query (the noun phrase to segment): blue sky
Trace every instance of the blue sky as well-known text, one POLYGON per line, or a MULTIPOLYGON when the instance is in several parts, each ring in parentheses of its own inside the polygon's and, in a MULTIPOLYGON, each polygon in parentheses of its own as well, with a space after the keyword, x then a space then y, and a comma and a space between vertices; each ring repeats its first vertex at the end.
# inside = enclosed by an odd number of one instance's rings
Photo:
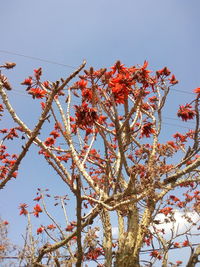
MULTIPOLYGON (((72 68, 43 62, 2 52, 7 51, 44 59, 76 67, 85 59, 87 60, 87 67, 94 66, 94 68, 109 67, 119 58, 125 65, 143 64, 144 60, 149 60, 150 69, 155 70, 167 66, 176 76, 180 83, 176 86, 176 90, 182 90, 187 93, 176 91, 171 92, 166 110, 166 117, 176 118, 176 112, 179 104, 189 102, 192 98, 192 90, 200 85, 200 71, 199 67, 200 57, 200 35, 199 31, 200 23, 199 15, 200 5, 199 0, 170 0, 166 1, 158 0, 122 0, 75 0, 71 1, 63 0, 37 0, 33 1, 20 0, 16 1, 1 1, 1 27, 0 62, 13 61, 17 63, 17 67, 12 71, 6 72, 15 89, 10 94, 11 101, 21 117, 25 119, 28 125, 32 125, 36 118, 37 114, 30 98, 24 96, 24 88, 19 84, 23 79, 32 74, 33 69, 42 66, 44 71, 44 77, 51 81, 67 75, 73 70, 72 68)), ((23 162, 18 179, 7 184, 6 188, 0 193, 0 215, 10 222, 11 238, 19 243, 20 235, 24 228, 24 218, 19 217, 17 208, 20 203, 24 202, 31 203, 36 188, 40 186, 44 188, 50 188, 54 194, 62 194, 66 193, 62 183, 55 176, 41 158, 37 159, 31 151, 23 162)), ((166 124, 165 137, 170 136, 173 132, 181 129, 181 122, 166 118, 164 122, 177 125, 175 126, 166 124)), ((1 123, 1 128, 7 127, 1 123)), ((8 117, 7 122, 11 123, 8 117)))

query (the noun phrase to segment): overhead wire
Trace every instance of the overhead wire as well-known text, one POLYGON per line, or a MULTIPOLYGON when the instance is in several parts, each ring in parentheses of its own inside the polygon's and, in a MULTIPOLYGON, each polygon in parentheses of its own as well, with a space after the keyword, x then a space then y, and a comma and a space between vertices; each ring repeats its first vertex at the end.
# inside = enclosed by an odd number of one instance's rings
POLYGON ((17 56, 31 59, 36 60, 43 62, 50 63, 50 64, 59 65, 64 67, 73 68, 71 69, 76 69, 76 67, 71 65, 60 63, 59 63, 55 61, 48 60, 37 57, 35 57, 31 56, 18 53, 10 51, 4 50, 0 50, 0 53, 4 53, 13 55, 17 55, 17 56))
MULTIPOLYGON (((52 60, 45 59, 38 57, 27 55, 26 55, 19 53, 11 51, 0 49, 0 53, 10 54, 11 55, 15 55, 21 57, 28 58, 33 60, 37 60, 42 62, 51 63, 49 64, 59 65, 64 67, 73 68, 71 69, 76 69, 77 67, 70 65, 61 63, 54 61, 50 61, 52 60)), ((183 91, 185 90, 176 89, 172 88, 174 89, 171 91, 175 91, 191 95, 193 95, 193 93, 191 92, 183 91)))
MULTIPOLYGON (((19 53, 11 51, 0 49, 0 53, 4 53, 12 55, 16 55, 17 56, 26 58, 43 62, 52 64, 57 65, 64 67, 73 68, 71 69, 76 69, 76 67, 71 65, 61 63, 54 61, 49 60, 38 57, 30 56, 31 55, 26 55, 19 53)), ((185 128, 189 129, 189 127, 179 125, 175 124, 167 123, 168 122, 163 122, 163 124, 170 125, 172 126, 185 128)), ((16 89, 12 91, 16 92, 14 93, 22 96, 29 97, 19 90, 16 89)), ((173 89, 172 92, 175 91, 187 94, 193 95, 193 93, 177 89, 173 89)), ((179 119, 168 117, 163 116, 163 118, 171 120, 177 120, 179 119)), ((192 123, 191 121, 190 123, 192 123)))
POLYGON ((173 91, 175 91, 187 94, 192 95, 194 95, 194 93, 185 91, 183 90, 181 90, 173 88, 172 92, 173 91))
MULTIPOLYGON (((188 127, 183 125, 175 124, 173 123, 163 122, 164 125, 169 125, 174 127, 178 127, 188 129, 192 129, 190 128, 196 124, 193 122, 187 122, 193 125, 189 125, 188 127)), ((13 90, 14 93, 21 96, 25 97, 29 97, 28 95, 24 94, 25 93, 18 91, 20 90, 13 90)), ((180 120, 175 118, 163 116, 164 119, 173 120, 180 121, 180 120)), ((12 96, 11 94, 10 96, 12 96)))

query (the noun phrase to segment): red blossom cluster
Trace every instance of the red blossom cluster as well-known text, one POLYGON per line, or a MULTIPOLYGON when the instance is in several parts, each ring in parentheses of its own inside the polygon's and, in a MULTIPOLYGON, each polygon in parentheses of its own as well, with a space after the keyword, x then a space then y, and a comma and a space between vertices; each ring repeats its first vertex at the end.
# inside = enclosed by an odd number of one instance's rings
POLYGON ((19 207, 20 211, 20 215, 25 215, 25 217, 28 213, 28 209, 27 211, 28 205, 24 203, 22 205, 21 203, 19 207))
POLYGON ((8 129, 6 128, 0 129, 0 133, 2 134, 6 134, 6 137, 5 135, 4 139, 13 140, 13 138, 18 138, 19 136, 17 132, 18 131, 22 131, 22 128, 20 127, 13 127, 15 128, 8 129))
POLYGON ((51 224, 47 226, 48 231, 49 230, 53 230, 56 229, 56 226, 53 224, 51 224))
POLYGON ((182 143, 186 142, 187 140, 187 136, 185 135, 179 134, 181 133, 177 133, 172 136, 177 140, 175 141, 178 141, 182 143))
POLYGON ((56 229, 56 226, 53 224, 51 224, 46 227, 42 225, 38 228, 37 229, 37 235, 38 235, 44 232, 44 230, 52 230, 56 229))
MULTIPOLYGON (((2 164, 4 165, 0 166, 0 180, 5 179, 7 174, 8 174, 11 169, 15 163, 16 162, 17 156, 16 154, 11 154, 7 153, 7 147, 3 145, 0 145, 0 160, 2 164)), ((16 171, 12 173, 12 177, 16 178, 17 177, 17 173, 16 171)))
POLYGON ((163 69, 156 71, 156 73, 157 77, 164 76, 168 76, 172 73, 171 72, 167 67, 164 67, 163 69))
POLYGON ((0 104, 0 112, 3 112, 4 110, 4 108, 2 104, 0 104))
POLYGON ((110 79, 109 86, 111 88, 114 98, 115 102, 119 104, 124 104, 125 102, 128 98, 129 93, 131 86, 131 84, 128 73, 124 74, 119 73, 116 78, 110 79))
POLYGON ((153 124, 149 122, 147 123, 146 123, 142 126, 141 131, 141 137, 145 137, 144 136, 148 138, 152 135, 150 134, 154 134, 155 132, 155 130, 153 128, 153 124))
POLYGON ((189 246, 189 241, 188 240, 184 240, 186 241, 182 242, 182 244, 178 242, 174 242, 174 247, 179 248, 189 246))
POLYGON ((155 250, 151 252, 150 255, 151 257, 156 258, 159 260, 163 259, 162 258, 162 256, 161 256, 159 251, 155 250))
POLYGON ((47 91, 39 88, 31 88, 29 91, 29 95, 30 94, 34 97, 32 98, 42 99, 47 93, 47 91))
POLYGON ((75 113, 76 119, 75 127, 78 127, 82 129, 87 129, 94 125, 95 121, 97 121, 98 117, 97 112, 95 108, 90 108, 86 102, 84 102, 79 106, 75 105, 75 109, 76 109, 75 113))
POLYGON ((153 240, 153 235, 152 234, 148 234, 144 239, 144 243, 148 246, 152 245, 151 244, 152 238, 153 240))
POLYGON ((44 143, 46 146, 50 146, 54 145, 56 140, 54 140, 56 139, 52 137, 48 137, 45 141, 44 143))
POLYGON ((54 130, 49 134, 53 137, 50 137, 46 138, 45 142, 43 143, 47 146, 53 146, 55 143, 56 142, 56 138, 60 137, 60 133, 56 130, 54 130))
POLYGON ((179 118, 180 116, 182 120, 185 121, 193 119, 196 114, 195 110, 193 110, 191 105, 189 104, 184 105, 186 106, 182 105, 181 105, 179 109, 177 114, 179 118))
POLYGON ((158 213, 163 213, 166 217, 169 213, 170 214, 173 212, 173 208, 171 207, 166 207, 164 208, 158 211, 160 212, 158 213))
POLYGON ((194 88, 194 93, 198 94, 199 96, 200 92, 200 87, 199 87, 195 89, 194 88))
POLYGON ((88 260, 94 260, 98 259, 99 256, 104 255, 103 249, 99 247, 95 248, 90 248, 88 252, 85 254, 85 258, 88 260))
POLYGON ((176 202, 180 201, 180 199, 173 195, 170 195, 170 199, 176 203, 176 202))
POLYGON ((37 231, 37 235, 42 233, 44 231, 44 227, 42 226, 38 228, 37 231))
POLYGON ((34 207, 34 211, 33 212, 34 216, 39 217, 39 213, 41 213, 43 211, 39 204, 36 204, 34 207))
POLYGON ((42 84, 40 81, 42 74, 42 68, 39 68, 34 70, 34 77, 30 76, 24 80, 21 84, 27 86, 27 89, 26 89, 30 95, 32 95, 33 98, 41 99, 45 97, 47 94, 47 89, 51 88, 48 81, 44 81, 42 84))
POLYGON ((34 198, 33 200, 36 201, 40 201, 40 200, 42 197, 41 193, 40 195, 34 198))
POLYGON ((70 223, 65 229, 66 231, 70 232, 76 227, 77 223, 74 221, 70 222, 70 223))

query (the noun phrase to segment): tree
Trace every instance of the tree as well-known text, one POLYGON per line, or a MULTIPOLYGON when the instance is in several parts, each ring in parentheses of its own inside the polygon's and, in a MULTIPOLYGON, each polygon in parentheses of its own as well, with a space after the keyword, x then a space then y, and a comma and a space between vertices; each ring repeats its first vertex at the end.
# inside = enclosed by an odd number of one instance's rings
MULTIPOLYGON (((42 99, 41 106, 35 105, 41 110, 41 114, 34 128, 30 129, 19 117, 9 101, 6 90, 11 90, 11 86, 6 76, 1 73, 0 94, 3 102, 0 109, 3 118, 4 109, 9 113, 16 125, 10 129, 1 129, 2 138, 1 147, 1 190, 12 179, 17 177, 17 171, 21 162, 32 145, 36 145, 39 149, 38 154, 43 156, 74 197, 76 202, 76 220, 68 222, 65 206, 66 196, 62 197, 57 196, 56 201, 60 203, 66 218, 66 226, 61 226, 58 218, 54 219, 47 209, 45 198, 50 196, 47 191, 39 189, 34 200, 40 202, 34 206, 33 211, 29 211, 26 204, 20 204, 20 214, 28 217, 28 232, 30 233, 31 223, 30 216, 39 217, 41 213, 46 213, 52 223, 47 226, 41 225, 37 230, 38 238, 43 232, 48 238, 48 242, 42 245, 30 234, 25 246, 29 246, 29 255, 24 256, 31 266, 82 266, 83 262, 87 260, 98 262, 99 257, 105 259, 104 265, 99 263, 99 266, 161 266, 181 266, 181 257, 173 264, 169 257, 171 251, 187 247, 191 249, 191 254, 187 266, 193 266, 197 263, 200 252, 200 245, 193 243, 192 235, 197 235, 200 228, 199 224, 200 193, 198 189, 200 160, 199 153, 199 104, 200 88, 195 89, 193 101, 185 105, 181 105, 177 114, 183 121, 195 120, 195 128, 185 133, 175 133, 171 139, 161 143, 163 110, 170 89, 179 82, 167 67, 153 73, 147 69, 148 65, 146 60, 142 66, 125 67, 118 60, 110 70, 105 69, 95 70, 91 68, 80 75, 85 66, 85 62, 72 74, 68 77, 55 82, 42 81, 42 68, 34 70, 34 75, 25 79, 22 83, 26 88, 27 93, 36 101, 42 99), (17 139, 21 133, 24 141, 21 152, 17 155, 7 152, 6 142, 17 139), (98 229, 94 224, 97 217, 101 219, 103 241, 96 233, 98 229), (177 230, 178 219, 177 214, 184 218, 186 225, 183 232, 177 230), (117 221, 118 237, 114 239, 112 233, 112 221, 117 221), (165 228, 166 224, 171 229, 170 235, 165 236, 165 228), (49 132, 44 130, 44 126, 49 128, 49 132), (72 83, 73 78, 80 77, 72 83)), ((2 68, 10 69, 14 67, 16 63, 5 63, 2 68)))

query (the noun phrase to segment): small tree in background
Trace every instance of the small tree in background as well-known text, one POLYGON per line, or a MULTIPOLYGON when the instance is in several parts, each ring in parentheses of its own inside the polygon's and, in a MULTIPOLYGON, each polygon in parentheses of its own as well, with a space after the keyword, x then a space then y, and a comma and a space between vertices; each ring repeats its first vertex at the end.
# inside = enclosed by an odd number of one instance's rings
POLYGON ((8 228, 9 224, 8 221, 4 220, 3 221, 0 217, 0 263, 1 265, 6 267, 9 266, 15 266, 15 262, 14 264, 16 257, 13 255, 15 255, 17 251, 17 247, 12 244, 8 237, 8 228), (9 259, 9 263, 8 261, 9 259), (7 260, 7 264, 6 262, 7 260))
MULTIPOLYGON (((5 128, 0 131, 2 135, 1 150, 0 188, 3 189, 8 181, 17 177, 17 171, 31 144, 39 147, 38 154, 43 157, 62 180, 76 201, 76 220, 69 222, 65 206, 66 196, 54 198, 61 205, 66 221, 64 225, 50 214, 46 205, 45 198, 51 196, 40 188, 34 200, 39 202, 29 212, 26 204, 20 204, 20 213, 28 216, 28 225, 29 238, 26 242, 26 250, 30 254, 23 254, 32 266, 83 266, 84 261, 91 260, 98 262, 98 258, 104 258, 104 263, 97 266, 159 266, 181 266, 181 258, 177 252, 177 262, 171 263, 170 251, 190 247, 191 252, 187 266, 196 266, 200 252, 200 246, 192 242, 192 235, 198 235, 199 225, 200 192, 198 188, 200 159, 199 154, 199 102, 200 88, 195 89, 196 98, 190 103, 180 106, 177 116, 184 121, 195 120, 195 128, 185 133, 175 132, 171 139, 161 143, 163 110, 169 91, 178 81, 166 67, 153 73, 148 68, 146 60, 142 66, 125 67, 118 60, 110 71, 102 69, 96 71, 92 68, 85 70, 76 82, 70 83, 85 67, 85 62, 69 77, 56 82, 42 81, 42 68, 34 70, 34 75, 27 78, 22 82, 28 94, 36 101, 41 101, 41 115, 32 130, 19 117, 10 103, 5 89, 12 90, 7 77, 1 73, 0 94, 3 102, 0 107, 1 115, 6 109, 16 124, 12 129, 5 128), (48 242, 42 245, 35 240, 31 231, 31 215, 38 217, 45 212, 50 221, 49 225, 41 225, 37 230, 37 237, 45 234, 48 238, 48 242), (22 134, 24 141, 22 150, 18 155, 9 153, 6 146, 8 140, 15 140, 22 134), (95 224, 96 217, 101 219, 103 241, 97 234, 98 229, 95 224), (185 230, 180 233, 177 227, 179 218, 183 218, 186 225, 185 230), (113 222, 117 222, 118 236, 114 239, 112 234, 113 222), (171 229, 170 235, 165 234, 166 225, 171 229)), ((15 63, 6 63, 0 67, 8 69, 14 67, 15 63)))

